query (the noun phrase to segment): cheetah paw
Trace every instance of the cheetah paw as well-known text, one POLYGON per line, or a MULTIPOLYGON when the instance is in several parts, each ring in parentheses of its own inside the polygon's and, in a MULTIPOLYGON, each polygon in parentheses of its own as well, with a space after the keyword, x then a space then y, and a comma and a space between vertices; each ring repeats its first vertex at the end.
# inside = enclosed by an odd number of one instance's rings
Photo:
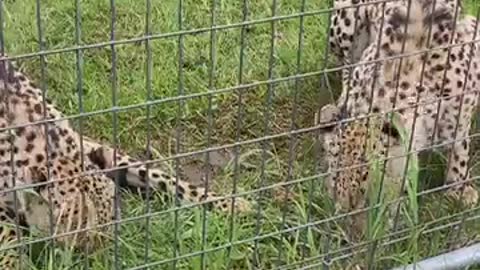
POLYGON ((454 188, 450 189, 447 193, 449 196, 457 200, 461 200, 465 206, 472 206, 477 204, 478 200, 479 197, 478 192, 474 187, 470 185, 466 185, 466 186, 462 188, 463 187, 454 188))

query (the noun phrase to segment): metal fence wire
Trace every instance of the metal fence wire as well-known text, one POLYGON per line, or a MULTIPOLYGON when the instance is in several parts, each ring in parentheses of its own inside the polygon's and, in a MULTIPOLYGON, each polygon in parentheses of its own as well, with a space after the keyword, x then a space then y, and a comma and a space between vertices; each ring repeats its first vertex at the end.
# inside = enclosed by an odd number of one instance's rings
POLYGON ((475 108, 480 78, 479 4, 472 0, 387 0, 286 1, 276 0, 196 0, 22 1, 0 0, 1 88, 0 117, 1 196, 0 203, 0 269, 390 269, 420 263, 430 269, 455 269, 477 262, 466 258, 478 248, 479 215, 475 185, 480 174, 475 114, 471 119, 470 133, 464 132, 470 124, 469 106, 475 108), (324 122, 327 106, 338 109, 330 121, 324 122), (422 264, 421 260, 457 250, 455 254, 437 258, 422 264), (464 151, 440 152, 457 147, 468 150, 470 162, 464 151), (407 42, 422 35, 414 49, 407 42), (433 135, 419 134, 414 128, 426 129, 433 135), (442 266, 442 258, 453 258, 448 266, 442 266), (391 170, 401 173, 400 179, 392 179, 391 170), (419 21, 431 28, 414 29, 419 21), (379 93, 393 98, 378 101, 379 93), (380 144, 389 146, 379 152, 380 144), (445 8, 435 14, 435 7, 445 8))

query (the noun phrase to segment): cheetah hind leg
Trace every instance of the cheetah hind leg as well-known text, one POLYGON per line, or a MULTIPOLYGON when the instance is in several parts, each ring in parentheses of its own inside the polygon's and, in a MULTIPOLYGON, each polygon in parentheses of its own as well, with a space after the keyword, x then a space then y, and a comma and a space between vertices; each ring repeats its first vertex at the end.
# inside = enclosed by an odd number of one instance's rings
MULTIPOLYGON (((193 203, 199 203, 207 201, 211 201, 210 206, 225 213, 230 213, 232 204, 234 201, 234 213, 244 213, 249 212, 252 208, 249 201, 240 197, 230 198, 226 198, 210 191, 206 192, 206 188, 194 186, 183 180, 176 181, 175 177, 158 168, 149 168, 147 175, 146 165, 138 165, 130 166, 133 164, 140 164, 141 162, 125 154, 116 152, 116 167, 126 167, 107 174, 112 180, 116 176, 122 185, 137 188, 146 188, 148 184, 152 189, 161 191, 172 195, 176 194, 179 199, 193 203)), ((90 139, 84 141, 85 151, 88 159, 102 169, 106 169, 113 168, 114 149, 108 146, 99 144, 90 139)))

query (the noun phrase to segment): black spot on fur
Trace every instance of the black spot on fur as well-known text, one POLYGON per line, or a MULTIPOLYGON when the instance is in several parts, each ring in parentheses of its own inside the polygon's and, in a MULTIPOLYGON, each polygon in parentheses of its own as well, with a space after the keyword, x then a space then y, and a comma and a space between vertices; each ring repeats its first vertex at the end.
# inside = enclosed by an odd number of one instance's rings
POLYGON ((40 163, 44 160, 44 156, 41 154, 37 154, 36 156, 36 160, 39 164, 40 163))
POLYGON ((26 138, 28 142, 32 142, 36 137, 36 135, 33 131, 29 133, 26 137, 26 138))
POLYGON ((34 110, 37 114, 41 115, 39 114, 42 114, 42 107, 40 103, 38 103, 34 105, 34 110))
POLYGON ((74 141, 73 137, 72 136, 68 136, 70 137, 67 137, 66 142, 68 144, 73 145, 74 141))

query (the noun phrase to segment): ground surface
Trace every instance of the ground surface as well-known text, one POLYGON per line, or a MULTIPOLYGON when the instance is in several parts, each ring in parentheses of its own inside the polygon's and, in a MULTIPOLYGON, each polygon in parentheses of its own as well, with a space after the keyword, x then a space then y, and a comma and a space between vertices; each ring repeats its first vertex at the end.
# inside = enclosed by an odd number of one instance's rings
MULTIPOLYGON (((118 254, 121 268, 127 269, 155 262, 166 262, 150 269, 201 269, 202 263, 209 266, 204 269, 248 269, 256 265, 261 269, 297 269, 301 266, 318 266, 322 259, 339 258, 332 263, 335 269, 344 269, 359 262, 372 261, 381 269, 405 263, 474 241, 479 228, 467 218, 475 217, 478 211, 458 208, 438 195, 422 196, 419 208, 420 217, 417 224, 403 215, 404 231, 378 241, 366 240, 355 249, 357 256, 351 256, 341 225, 341 218, 318 222, 332 215, 332 206, 322 190, 322 177, 310 177, 321 172, 313 132, 291 137, 284 135, 292 128, 306 128, 312 126, 314 113, 320 106, 331 100, 331 94, 339 91, 338 74, 327 73, 330 84, 326 84, 321 70, 334 62, 325 53, 325 40, 328 15, 319 11, 329 6, 327 1, 299 1, 276 0, 275 15, 283 19, 273 24, 265 20, 272 15, 272 3, 268 0, 247 1, 247 20, 256 23, 242 27, 243 3, 237 0, 217 1, 213 21, 211 0, 184 1, 180 21, 177 1, 151 1, 151 12, 147 21, 145 1, 116 0, 115 40, 125 39, 134 41, 114 47, 104 46, 87 50, 51 54, 45 57, 45 73, 41 72, 42 60, 38 57, 19 60, 20 67, 39 82, 44 78, 47 93, 67 115, 105 110, 114 106, 140 105, 148 100, 161 100, 181 94, 191 97, 183 102, 165 101, 148 107, 140 106, 117 113, 118 124, 115 129, 112 113, 96 114, 83 121, 84 134, 113 144, 116 132, 119 147, 140 157, 144 156, 147 142, 155 158, 175 156, 178 137, 181 152, 189 152, 275 134, 284 134, 265 143, 255 142, 213 153, 209 184, 218 192, 230 192, 236 181, 239 191, 248 191, 296 179, 304 179, 286 188, 273 188, 261 193, 246 195, 251 200, 261 198, 259 211, 232 219, 222 215, 208 212, 205 219, 203 208, 184 209, 177 212, 167 211, 173 204, 154 194, 148 204, 133 192, 122 193, 123 217, 136 217, 151 212, 161 212, 148 219, 142 218, 120 225, 117 250, 114 245, 85 256, 39 245, 32 246, 32 269, 82 269, 88 259, 93 269, 112 269, 115 265, 114 255, 118 254), (194 33, 193 29, 208 29, 212 23, 219 25, 238 25, 211 32, 194 33), (134 40, 147 32, 164 37, 141 43, 134 40), (266 80, 290 77, 307 73, 302 79, 282 80, 269 86, 266 80), (300 19, 298 15, 303 9, 310 15, 300 19), (243 89, 234 89, 238 84, 251 84, 243 89), (183 259, 168 262, 176 254, 183 259), (222 93, 205 95, 210 90, 222 93), (112 73, 116 74, 116 84, 112 79, 112 73), (172 35, 183 31, 184 36, 172 35), (238 162, 233 158, 238 151, 238 162), (315 226, 304 226, 314 221, 315 226), (183 117, 178 121, 179 111, 183 117)), ((80 1, 81 31, 76 31, 76 1, 41 0, 41 29, 44 49, 54 50, 107 42, 111 39, 111 15, 110 0, 80 1)), ((4 4, 5 48, 10 55, 22 55, 36 52, 40 50, 35 1, 5 0, 4 4)), ((183 160, 183 174, 201 185, 198 161, 207 158, 204 154, 196 157, 196 164, 191 159, 183 160)), ((425 170, 423 183, 435 183, 437 167, 436 162, 425 170)), ((475 0, 466 1, 470 14, 475 12, 475 0)), ((474 157, 473 170, 477 170, 478 157, 474 157)), ((161 165, 172 168, 174 163, 161 165)))

